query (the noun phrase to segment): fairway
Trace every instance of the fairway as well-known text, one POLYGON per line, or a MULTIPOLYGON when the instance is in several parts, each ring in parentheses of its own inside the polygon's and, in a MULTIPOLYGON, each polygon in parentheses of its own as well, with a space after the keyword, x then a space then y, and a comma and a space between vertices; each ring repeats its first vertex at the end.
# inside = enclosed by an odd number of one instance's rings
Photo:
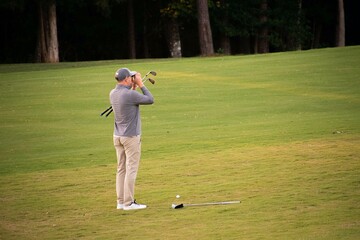
POLYGON ((245 56, 221 56, 206 58, 123 60, 51 64, 30 64, 0 65, 0 239, 327 239, 360 239, 360 47, 351 47, 245 56), (153 70, 157 72, 155 85, 145 82, 155 98, 155 105, 141 107, 142 127, 142 156, 135 191, 137 201, 148 205, 147 210, 129 211, 116 210, 115 180, 116 162, 115 151, 112 144, 113 114, 106 118, 99 114, 109 106, 109 91, 115 87, 114 72, 122 66, 144 73, 153 70), (173 210, 170 204, 237 201, 241 204, 189 207, 173 210))

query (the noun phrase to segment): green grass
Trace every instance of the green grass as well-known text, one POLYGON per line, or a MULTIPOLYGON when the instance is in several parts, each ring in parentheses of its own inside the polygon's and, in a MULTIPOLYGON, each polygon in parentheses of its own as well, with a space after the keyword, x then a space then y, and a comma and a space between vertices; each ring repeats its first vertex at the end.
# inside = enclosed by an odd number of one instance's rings
POLYGON ((0 239, 360 239, 360 47, 341 48, 247 56, 145 60, 125 60, 73 63, 0 65, 0 239), (115 210, 115 151, 112 145, 113 117, 100 118, 99 114, 109 106, 108 93, 115 86, 114 71, 123 66, 145 73, 150 70, 157 70, 156 85, 146 84, 155 97, 155 105, 142 107, 143 135, 143 153, 136 186, 136 198, 149 206, 147 210, 132 212, 115 210), (171 209, 171 203, 198 203, 239 200, 242 204, 186 208, 178 210, 171 209), (174 197, 181 194, 180 201, 174 197))

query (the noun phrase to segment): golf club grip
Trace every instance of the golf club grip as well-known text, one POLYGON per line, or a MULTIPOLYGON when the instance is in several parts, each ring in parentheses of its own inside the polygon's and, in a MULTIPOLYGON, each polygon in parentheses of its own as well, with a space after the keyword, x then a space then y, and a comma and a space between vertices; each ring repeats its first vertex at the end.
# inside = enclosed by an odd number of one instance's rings
POLYGON ((99 115, 102 116, 103 115, 111 109, 112 109, 112 106, 111 106, 108 108, 99 115))
POLYGON ((112 107, 111 109, 106 115, 107 118, 113 111, 112 107))

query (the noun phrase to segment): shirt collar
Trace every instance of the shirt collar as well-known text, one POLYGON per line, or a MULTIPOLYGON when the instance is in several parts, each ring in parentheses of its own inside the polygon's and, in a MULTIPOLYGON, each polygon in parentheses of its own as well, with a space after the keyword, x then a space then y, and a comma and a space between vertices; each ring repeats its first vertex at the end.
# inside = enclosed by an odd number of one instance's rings
POLYGON ((121 89, 126 88, 130 90, 131 88, 131 86, 127 86, 119 84, 117 84, 116 89, 121 89))

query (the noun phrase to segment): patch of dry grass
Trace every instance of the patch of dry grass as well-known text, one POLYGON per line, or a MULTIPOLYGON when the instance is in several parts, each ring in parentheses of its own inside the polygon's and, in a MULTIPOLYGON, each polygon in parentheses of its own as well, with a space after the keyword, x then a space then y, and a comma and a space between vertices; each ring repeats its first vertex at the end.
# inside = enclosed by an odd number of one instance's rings
POLYGON ((18 66, 0 66, 0 152, 0 239, 358 239, 360 235, 359 222, 360 179, 359 84, 359 47, 345 48, 263 55, 165 60, 121 61, 79 63, 67 63, 56 65, 21 65, 22 72, 15 72, 18 66), (150 207, 143 211, 130 212, 115 210, 115 154, 112 144, 112 118, 99 118, 100 113, 108 106, 108 92, 114 87, 113 72, 121 65, 143 72, 154 70, 158 71, 157 84, 149 87, 155 97, 155 105, 142 108, 143 132, 142 158, 136 186, 137 201, 150 207), (226 201, 241 200, 240 204, 222 206, 190 207, 179 210, 170 209, 172 203, 196 203, 226 201), (21 82, 19 76, 27 76, 21 82))

